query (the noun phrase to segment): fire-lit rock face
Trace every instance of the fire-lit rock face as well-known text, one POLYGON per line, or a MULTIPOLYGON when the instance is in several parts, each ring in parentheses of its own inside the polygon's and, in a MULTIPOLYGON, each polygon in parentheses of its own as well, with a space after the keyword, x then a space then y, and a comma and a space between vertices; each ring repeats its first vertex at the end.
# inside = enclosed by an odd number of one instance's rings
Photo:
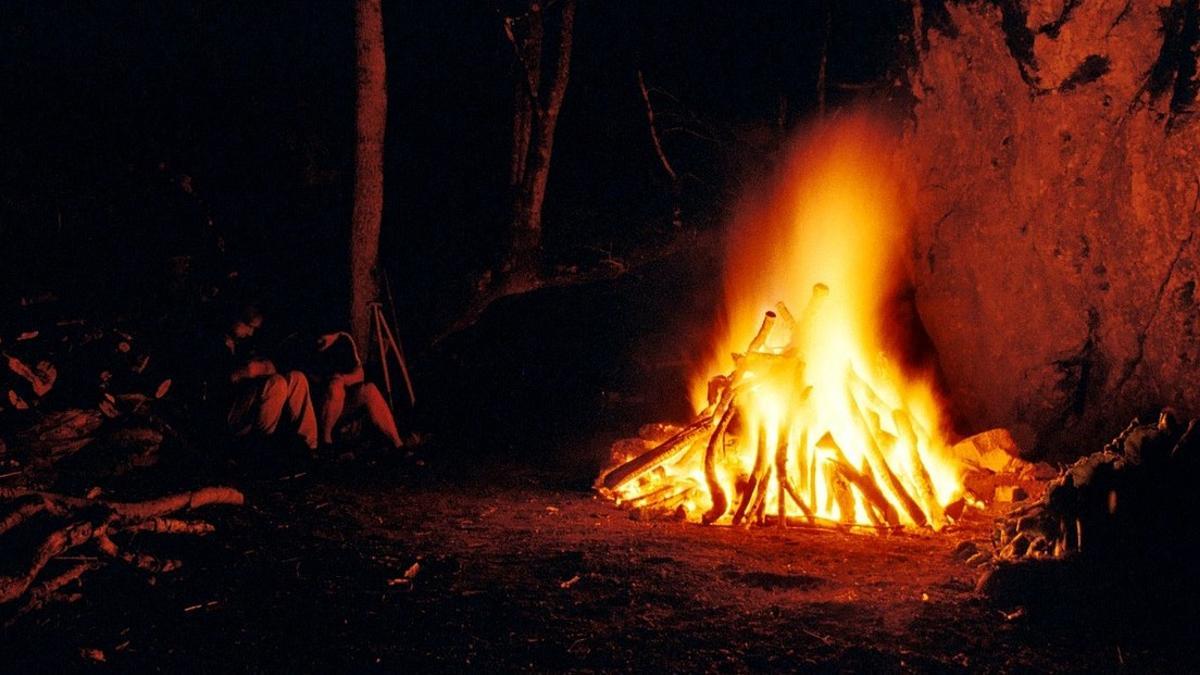
POLYGON ((897 165, 892 163, 894 138, 866 115, 847 115, 811 130, 796 144, 772 185, 741 203, 730 237, 725 272, 724 323, 713 332, 713 354, 696 377, 696 418, 688 427, 666 433, 650 449, 635 446, 602 479, 601 488, 621 501, 669 506, 691 521, 740 523, 799 520, 892 528, 906 526, 940 528, 945 522, 944 506, 960 493, 960 469, 947 448, 938 401, 928 380, 901 366, 910 355, 889 353, 885 307, 903 281, 908 209, 897 165))
POLYGON ((1186 34, 1185 4, 1156 0, 1069 3, 1037 1, 1025 3, 924 3, 913 40, 919 47, 911 84, 916 105, 904 148, 914 175, 916 215, 912 254, 919 312, 937 350, 950 397, 965 431, 1006 425, 1026 448, 1073 451, 1095 447, 1134 416, 1163 404, 1200 409, 1200 312, 1195 301, 1198 251, 1194 232, 1200 188, 1200 132, 1191 115, 1196 95, 1194 37, 1186 34))

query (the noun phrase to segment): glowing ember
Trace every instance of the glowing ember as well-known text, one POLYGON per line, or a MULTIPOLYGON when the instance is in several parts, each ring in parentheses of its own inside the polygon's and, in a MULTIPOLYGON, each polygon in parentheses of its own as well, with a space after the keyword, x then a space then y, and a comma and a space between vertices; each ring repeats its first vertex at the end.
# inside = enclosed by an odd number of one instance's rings
POLYGON ((601 477, 600 490, 623 503, 678 513, 693 521, 744 524, 797 520, 884 528, 945 525, 944 506, 958 496, 961 472, 947 448, 931 383, 891 364, 886 355, 882 316, 901 276, 907 219, 901 183, 887 160, 888 134, 867 118, 859 115, 813 131, 792 153, 775 189, 759 202, 746 202, 735 225, 726 272, 726 326, 715 341, 714 357, 696 381, 696 420, 653 448, 633 453, 601 477))

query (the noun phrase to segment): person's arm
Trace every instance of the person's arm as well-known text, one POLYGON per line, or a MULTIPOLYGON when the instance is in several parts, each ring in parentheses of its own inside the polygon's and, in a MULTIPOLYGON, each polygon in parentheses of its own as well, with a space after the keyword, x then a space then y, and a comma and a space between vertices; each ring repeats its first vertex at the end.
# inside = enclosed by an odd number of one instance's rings
POLYGON ((343 385, 348 386, 358 384, 363 382, 365 378, 363 367, 360 364, 348 373, 339 373, 334 375, 333 379, 340 381, 343 385))
POLYGON ((317 345, 318 352, 326 352, 343 338, 349 346, 354 365, 348 370, 333 373, 332 379, 339 381, 346 386, 362 383, 365 379, 362 363, 352 336, 343 331, 323 335, 318 338, 317 345))
POLYGON ((276 374, 277 371, 273 362, 267 359, 253 359, 233 371, 230 377, 230 381, 235 383, 244 379, 248 379, 276 374))

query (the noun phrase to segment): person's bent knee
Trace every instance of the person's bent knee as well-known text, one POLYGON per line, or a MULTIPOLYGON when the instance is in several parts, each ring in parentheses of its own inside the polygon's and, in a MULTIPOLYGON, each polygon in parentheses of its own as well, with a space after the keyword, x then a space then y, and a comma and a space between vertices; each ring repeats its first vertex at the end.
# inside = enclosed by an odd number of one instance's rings
POLYGON ((307 391, 309 386, 307 378, 301 371, 288 371, 286 378, 286 385, 289 390, 300 390, 307 391))
POLYGON ((279 374, 273 374, 265 378, 262 387, 262 396, 264 400, 269 400, 277 398, 285 398, 289 389, 289 381, 279 374))

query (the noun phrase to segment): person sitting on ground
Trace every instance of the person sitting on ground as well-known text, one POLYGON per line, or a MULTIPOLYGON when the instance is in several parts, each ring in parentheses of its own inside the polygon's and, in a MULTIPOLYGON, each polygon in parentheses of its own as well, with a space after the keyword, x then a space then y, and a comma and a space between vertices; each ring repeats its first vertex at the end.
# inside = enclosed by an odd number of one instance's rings
POLYGON ((204 398, 215 408, 226 411, 225 424, 233 436, 246 438, 271 436, 279 433, 294 434, 311 452, 317 448, 318 426, 306 376, 300 371, 278 372, 272 360, 254 351, 252 339, 262 325, 263 315, 255 305, 245 305, 227 317, 226 327, 216 354, 206 366, 204 398))
POLYGON ((364 411, 369 425, 383 435, 395 449, 403 446, 393 415, 387 402, 376 385, 365 380, 363 365, 352 336, 342 330, 323 334, 317 337, 314 345, 316 353, 308 370, 318 393, 321 443, 332 446, 337 425, 346 412, 364 411))

